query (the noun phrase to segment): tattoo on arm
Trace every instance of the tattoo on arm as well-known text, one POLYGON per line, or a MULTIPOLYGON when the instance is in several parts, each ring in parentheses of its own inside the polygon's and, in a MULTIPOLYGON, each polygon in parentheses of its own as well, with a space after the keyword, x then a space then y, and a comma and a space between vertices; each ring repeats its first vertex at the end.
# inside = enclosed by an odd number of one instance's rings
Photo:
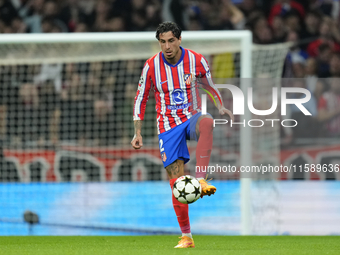
POLYGON ((141 133, 142 121, 140 120, 135 120, 134 123, 135 130, 135 134, 140 134, 141 133))
POLYGON ((178 174, 180 170, 178 165, 176 161, 175 162, 166 167, 166 170, 169 176, 170 177, 178 174))

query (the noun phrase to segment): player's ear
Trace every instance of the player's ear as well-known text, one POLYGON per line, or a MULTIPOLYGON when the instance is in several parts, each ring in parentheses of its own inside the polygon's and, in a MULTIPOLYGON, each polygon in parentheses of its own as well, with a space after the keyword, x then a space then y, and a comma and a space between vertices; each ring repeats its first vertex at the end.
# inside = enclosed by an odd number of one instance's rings
POLYGON ((181 35, 178 40, 179 40, 179 43, 181 43, 181 35))

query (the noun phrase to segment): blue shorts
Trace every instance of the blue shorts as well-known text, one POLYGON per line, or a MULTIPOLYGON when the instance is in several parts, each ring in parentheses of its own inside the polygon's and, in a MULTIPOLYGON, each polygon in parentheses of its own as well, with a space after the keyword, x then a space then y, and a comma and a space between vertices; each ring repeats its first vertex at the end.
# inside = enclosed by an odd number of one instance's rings
POLYGON ((193 116, 187 121, 178 126, 158 135, 160 152, 164 167, 166 167, 178 159, 183 160, 185 164, 190 160, 190 156, 187 145, 186 140, 198 140, 195 130, 196 124, 198 120, 202 113, 199 112, 193 116))

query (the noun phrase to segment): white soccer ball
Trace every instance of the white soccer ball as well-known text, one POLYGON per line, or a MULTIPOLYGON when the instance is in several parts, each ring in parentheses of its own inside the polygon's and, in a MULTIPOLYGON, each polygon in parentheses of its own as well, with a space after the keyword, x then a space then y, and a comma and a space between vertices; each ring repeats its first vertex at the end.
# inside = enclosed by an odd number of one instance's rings
POLYGON ((184 204, 189 204, 194 202, 200 198, 201 194, 201 186, 198 180, 194 177, 189 175, 185 175, 178 178, 175 182, 173 188, 173 194, 176 199, 180 202, 184 204))

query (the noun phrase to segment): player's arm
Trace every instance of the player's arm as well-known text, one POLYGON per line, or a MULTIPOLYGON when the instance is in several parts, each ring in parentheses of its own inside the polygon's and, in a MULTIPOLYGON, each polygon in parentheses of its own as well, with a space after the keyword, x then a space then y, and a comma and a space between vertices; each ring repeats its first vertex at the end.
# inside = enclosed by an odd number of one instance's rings
POLYGON ((134 125, 135 131, 134 136, 131 142, 131 145, 136 149, 140 149, 143 145, 142 138, 141 134, 142 120, 136 120, 134 121, 134 125))
POLYGON ((216 87, 212 79, 208 63, 204 57, 202 55, 201 63, 204 70, 205 71, 203 77, 204 78, 206 79, 210 89, 213 93, 215 101, 216 101, 216 105, 215 105, 219 111, 220 114, 223 115, 228 114, 232 121, 233 120, 234 122, 234 117, 231 111, 227 109, 224 107, 222 97, 219 91, 216 87))
POLYGON ((143 69, 142 74, 139 81, 137 93, 135 98, 134 107, 134 114, 133 116, 135 132, 131 144, 135 149, 140 149, 143 145, 141 132, 142 124, 142 120, 143 122, 145 112, 146 104, 148 100, 151 87, 151 82, 149 74, 149 67, 148 63, 146 63, 143 69))
POLYGON ((219 100, 215 99, 216 101, 216 105, 217 103, 216 107, 218 108, 220 114, 223 115, 228 114, 232 121, 234 121, 234 116, 231 111, 225 108, 223 104, 223 100, 222 103, 222 105, 219 100))

